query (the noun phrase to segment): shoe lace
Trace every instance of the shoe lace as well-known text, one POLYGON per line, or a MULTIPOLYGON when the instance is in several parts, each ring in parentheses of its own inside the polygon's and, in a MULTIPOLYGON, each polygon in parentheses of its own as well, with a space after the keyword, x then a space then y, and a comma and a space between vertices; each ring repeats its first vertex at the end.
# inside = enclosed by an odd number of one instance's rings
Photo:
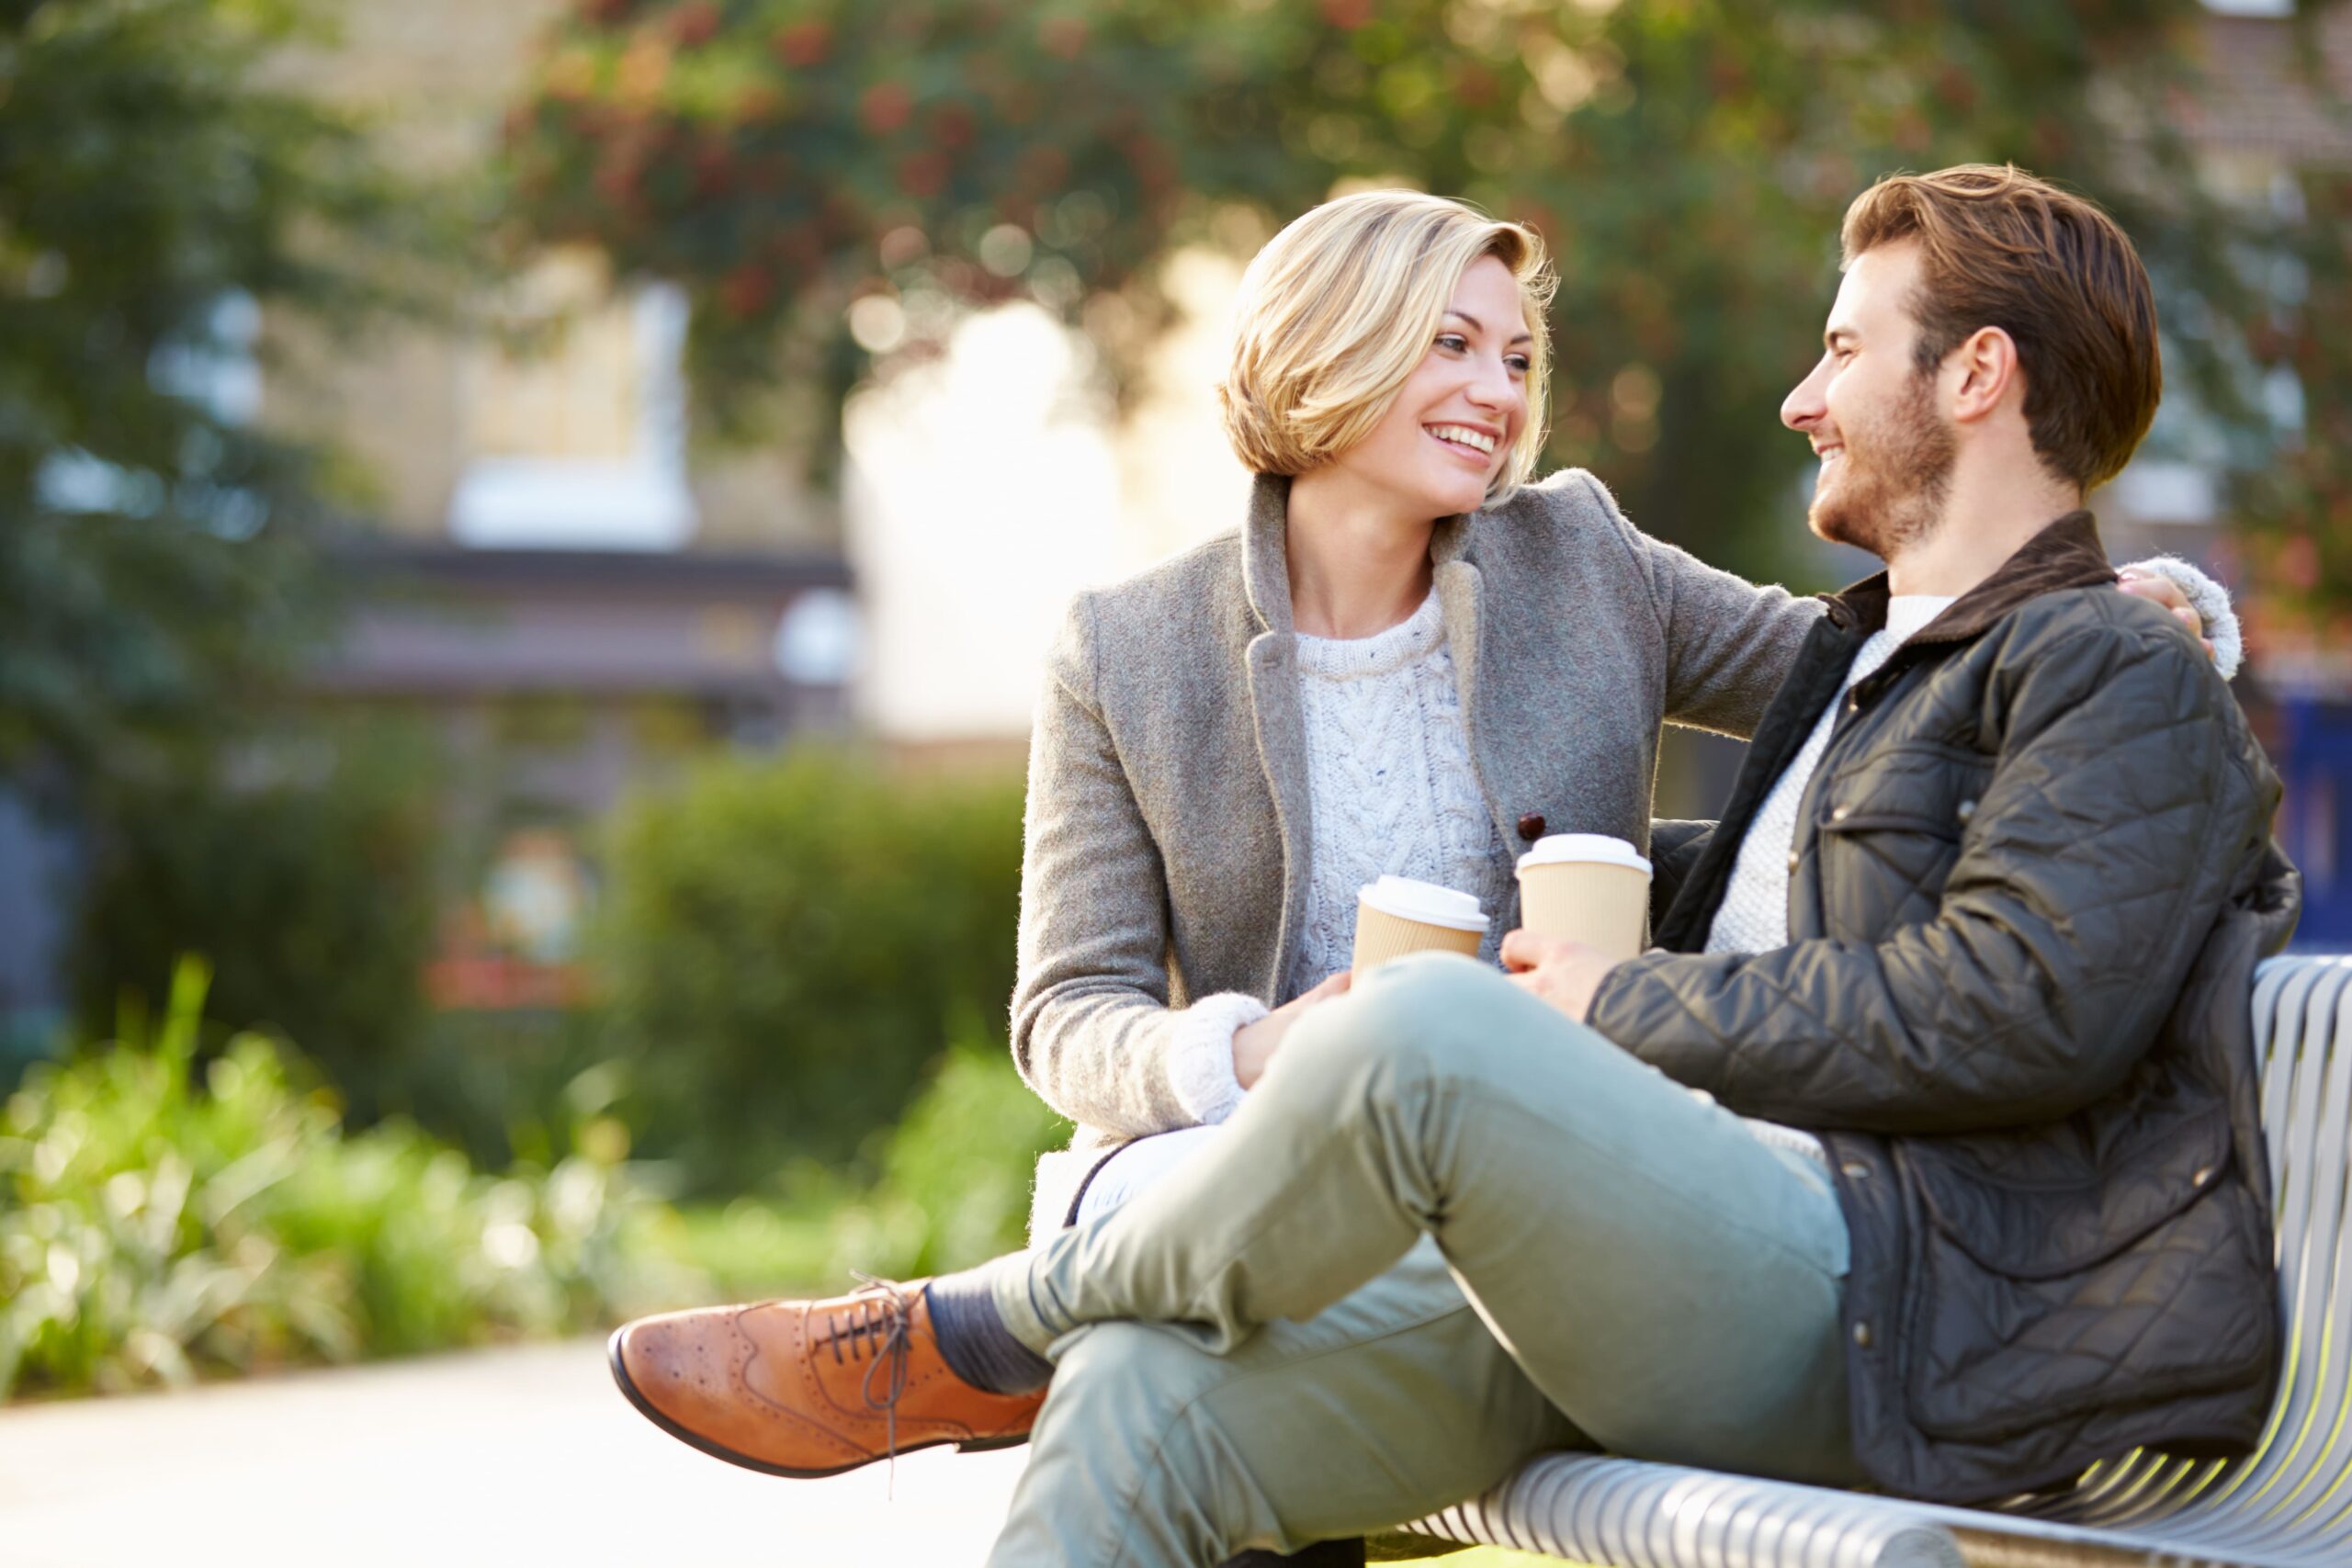
POLYGON ((894 1492, 896 1443, 895 1413, 908 1379, 914 1293, 893 1281, 852 1270, 860 1286, 846 1314, 834 1317, 822 1343, 830 1346, 838 1365, 873 1359, 861 1382, 861 1393, 868 1407, 885 1414, 888 1481, 886 1493, 894 1492))

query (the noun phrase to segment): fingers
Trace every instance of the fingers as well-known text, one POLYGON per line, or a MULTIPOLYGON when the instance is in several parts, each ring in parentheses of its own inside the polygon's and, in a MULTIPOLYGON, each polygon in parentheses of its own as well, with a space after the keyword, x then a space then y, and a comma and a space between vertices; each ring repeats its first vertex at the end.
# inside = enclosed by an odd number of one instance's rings
POLYGON ((1514 973, 1534 968, 1542 964, 1557 944, 1553 939, 1544 937, 1522 928, 1508 932, 1499 949, 1499 955, 1506 968, 1514 973))
POLYGON ((2175 610, 2188 605, 2188 601, 2183 589, 2170 578, 2140 572, 2127 569, 2119 573, 2119 586, 2122 591, 2175 610))
POLYGON ((1352 976, 1351 971, 1342 970, 1331 975, 1277 1010, 1300 1010, 1344 994, 1351 988, 1352 976))

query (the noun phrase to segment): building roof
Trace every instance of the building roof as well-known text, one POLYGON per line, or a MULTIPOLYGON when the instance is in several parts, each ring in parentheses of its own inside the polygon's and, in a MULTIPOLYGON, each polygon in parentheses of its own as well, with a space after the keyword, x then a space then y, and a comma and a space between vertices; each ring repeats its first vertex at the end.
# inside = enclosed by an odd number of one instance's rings
POLYGON ((775 697, 799 683, 786 676, 778 650, 788 613, 815 600, 838 604, 854 580, 845 560, 831 553, 727 554, 498 549, 374 542, 338 549, 356 600, 337 649, 317 667, 315 684, 334 692, 444 696, 540 692, 667 694, 693 697, 775 697))

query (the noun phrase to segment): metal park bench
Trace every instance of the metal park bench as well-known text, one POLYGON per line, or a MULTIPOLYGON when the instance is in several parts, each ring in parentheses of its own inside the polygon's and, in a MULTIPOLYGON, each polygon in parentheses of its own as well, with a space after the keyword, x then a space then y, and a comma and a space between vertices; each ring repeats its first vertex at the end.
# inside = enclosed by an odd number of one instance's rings
POLYGON ((2245 1460, 2193 1461, 2142 1451, 2091 1469, 2070 1493, 1995 1511, 1959 1509, 1600 1456, 1562 1454, 1541 1458, 1485 1496, 1416 1523, 1415 1531, 1465 1543, 1498 1545, 1615 1568, 2044 1568, 2135 1563, 2246 1565, 2250 1568, 2352 1568, 2352 1208, 2347 1203, 2347 1130, 2352 1128, 2352 956, 2272 959, 2258 971, 2252 1006, 2263 1081, 2263 1119, 2273 1165, 2287 1351, 2281 1389, 2256 1452, 2245 1460))

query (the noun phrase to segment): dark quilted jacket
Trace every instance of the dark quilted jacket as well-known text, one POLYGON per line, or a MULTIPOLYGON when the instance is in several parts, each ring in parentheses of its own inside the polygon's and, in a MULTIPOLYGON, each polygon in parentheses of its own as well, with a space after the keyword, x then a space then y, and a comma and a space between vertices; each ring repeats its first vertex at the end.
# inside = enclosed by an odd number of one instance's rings
POLYGON ((1757 956, 1700 955, 1747 822, 1839 688, 1858 646, 1885 621, 1883 577, 1836 595, 1759 731, 1722 827, 1704 846, 1671 840, 1680 888, 1657 933, 1668 948, 1611 971, 1590 1012, 1600 1032, 1738 1111, 1819 1131, 1829 1149, 1854 1247, 1845 1310, 1857 1457, 1880 1484, 1911 1496, 1969 1503, 2052 1483, 2137 1445, 2206 1455, 2245 1451, 2258 1437, 2277 1372, 2278 1319, 2247 999, 2254 961, 2284 944, 2300 902, 2297 879, 2268 838, 2279 786, 2230 694, 2198 646, 2157 608, 2118 592, 2087 513, 2057 521, 1852 691, 1800 807, 1790 895, 1790 946, 1757 956))

